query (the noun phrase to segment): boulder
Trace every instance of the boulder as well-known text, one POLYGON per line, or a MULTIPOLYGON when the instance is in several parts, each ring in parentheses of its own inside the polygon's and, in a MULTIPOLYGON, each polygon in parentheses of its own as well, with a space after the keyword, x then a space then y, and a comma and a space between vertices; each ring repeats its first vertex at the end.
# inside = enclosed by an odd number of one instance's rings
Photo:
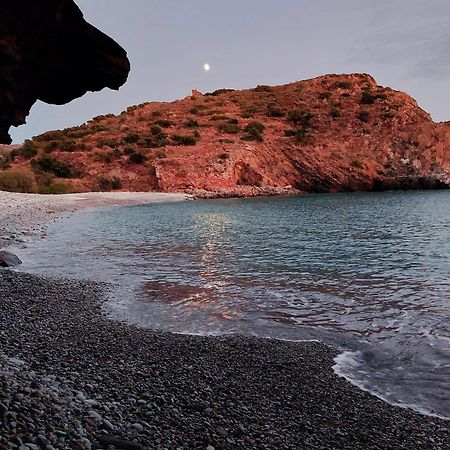
POLYGON ((0 267, 13 267, 22 264, 22 261, 15 255, 9 252, 4 251, 0 251, 0 267))

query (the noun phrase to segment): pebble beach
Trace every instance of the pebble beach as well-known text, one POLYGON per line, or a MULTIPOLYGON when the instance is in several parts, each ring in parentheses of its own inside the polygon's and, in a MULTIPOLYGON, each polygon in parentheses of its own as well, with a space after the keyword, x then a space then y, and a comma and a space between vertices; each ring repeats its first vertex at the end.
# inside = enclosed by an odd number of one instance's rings
MULTIPOLYGON (((92 282, 45 278, 0 268, 0 449, 201 449, 205 450, 232 449, 450 449, 450 422, 391 405, 357 388, 333 372, 334 359, 341 351, 317 342, 297 343, 240 336, 206 337, 171 334, 140 328, 108 319, 104 314, 103 306, 114 286, 92 282)), ((75 194, 52 197, 5 193, 0 192, 0 246, 21 245, 28 236, 45 237, 45 223, 85 207, 184 200, 188 196, 172 194, 75 194)))

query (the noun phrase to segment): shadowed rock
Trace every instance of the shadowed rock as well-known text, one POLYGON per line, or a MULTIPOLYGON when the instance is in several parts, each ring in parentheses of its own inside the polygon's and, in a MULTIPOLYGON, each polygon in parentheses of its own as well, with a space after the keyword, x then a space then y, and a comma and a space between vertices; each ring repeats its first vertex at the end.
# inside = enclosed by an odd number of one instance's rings
POLYGON ((22 261, 15 255, 11 253, 4 251, 0 251, 0 267, 13 267, 22 264, 22 261))
POLYGON ((104 88, 118 89, 127 79, 130 67, 126 52, 113 40, 85 21, 80 10, 72 0, 2 0, 0 23, 0 143, 7 143, 11 141, 8 131, 10 127, 23 124, 33 104, 38 100, 53 104, 64 104, 83 95, 88 91, 98 91, 104 88))

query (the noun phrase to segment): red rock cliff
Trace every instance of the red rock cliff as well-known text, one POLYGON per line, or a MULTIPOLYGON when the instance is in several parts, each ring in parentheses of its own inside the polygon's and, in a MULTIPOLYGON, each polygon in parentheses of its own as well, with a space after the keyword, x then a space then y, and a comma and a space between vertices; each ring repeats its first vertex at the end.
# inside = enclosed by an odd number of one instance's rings
POLYGON ((44 134, 27 143, 12 161, 12 167, 32 168, 38 184, 54 176, 74 190, 157 190, 171 192, 196 192, 202 195, 252 195, 293 191, 318 192, 448 187, 450 183, 450 129, 448 125, 434 123, 428 114, 407 94, 379 86, 369 74, 330 75, 277 87, 261 86, 254 89, 241 91, 222 90, 208 95, 194 95, 172 103, 149 103, 132 107, 118 116, 110 115, 96 118, 79 127, 44 134))

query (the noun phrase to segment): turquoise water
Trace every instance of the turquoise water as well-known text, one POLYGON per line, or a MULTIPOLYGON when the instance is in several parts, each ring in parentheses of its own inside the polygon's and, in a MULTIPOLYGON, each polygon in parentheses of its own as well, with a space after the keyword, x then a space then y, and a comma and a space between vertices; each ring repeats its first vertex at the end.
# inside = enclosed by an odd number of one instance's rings
POLYGON ((446 191, 345 194, 235 200, 198 201, 174 204, 98 209, 75 215, 50 227, 48 241, 34 243, 20 255, 25 261, 23 271, 115 282, 121 287, 107 309, 111 315, 143 326, 184 333, 207 334, 238 333, 293 340, 318 339, 340 346, 345 352, 337 360, 336 371, 359 385, 393 402, 408 405, 424 412, 450 417, 450 192, 446 191))

